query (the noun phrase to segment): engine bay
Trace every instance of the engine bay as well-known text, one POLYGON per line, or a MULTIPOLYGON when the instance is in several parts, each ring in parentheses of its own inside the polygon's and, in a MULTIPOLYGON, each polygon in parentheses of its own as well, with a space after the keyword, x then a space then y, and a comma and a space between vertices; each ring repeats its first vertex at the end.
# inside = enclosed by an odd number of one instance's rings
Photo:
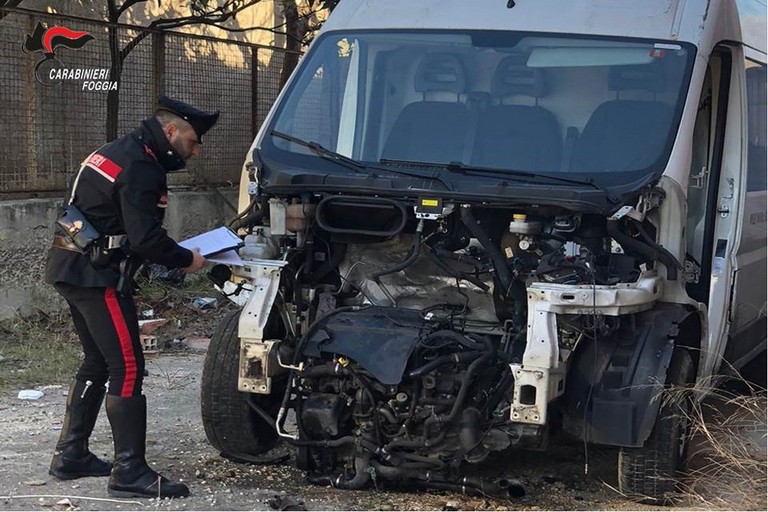
MULTIPOLYGON (((241 352, 239 390, 267 396, 280 407, 273 424, 279 436, 299 449, 298 461, 312 482, 343 488, 361 488, 378 479, 417 482, 424 487, 471 490, 510 498, 525 492, 517 481, 478 482, 459 476, 461 464, 483 462, 491 452, 514 446, 540 448, 561 422, 560 399, 565 392, 570 360, 588 340, 604 340, 636 326, 635 314, 648 310, 658 298, 662 282, 655 267, 672 257, 656 244, 653 224, 635 214, 608 217, 570 211, 554 206, 499 206, 456 203, 425 197, 415 200, 318 194, 293 197, 256 198, 233 226, 248 231, 241 254, 245 261, 223 288, 245 305, 240 321, 241 352)), ((667 279, 673 278, 679 263, 668 266, 667 279)), ((252 404, 263 418, 274 419, 252 404)))

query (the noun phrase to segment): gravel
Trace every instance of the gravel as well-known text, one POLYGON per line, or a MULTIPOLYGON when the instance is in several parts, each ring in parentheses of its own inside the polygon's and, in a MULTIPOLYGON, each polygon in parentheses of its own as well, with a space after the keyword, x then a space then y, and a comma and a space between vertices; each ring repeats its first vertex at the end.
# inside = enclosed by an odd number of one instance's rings
MULTIPOLYGON (((600 480, 609 482, 615 468, 611 469, 613 454, 590 450, 590 474, 585 476, 583 447, 580 443, 551 445, 548 452, 507 452, 493 455, 481 466, 468 468, 467 473, 492 478, 506 477, 519 479, 527 486, 527 496, 513 501, 486 499, 447 492, 372 488, 358 491, 344 491, 305 484, 304 473, 296 469, 293 451, 288 446, 277 446, 275 454, 290 453, 291 459, 274 465, 260 466, 237 464, 220 457, 207 442, 200 418, 199 394, 203 353, 162 353, 148 362, 149 377, 145 378, 145 392, 149 403, 147 457, 150 465, 167 476, 184 481, 192 489, 192 496, 182 499, 157 501, 148 499, 112 500, 106 494, 107 478, 85 478, 74 481, 60 482, 47 475, 48 464, 61 428, 67 389, 52 388, 42 399, 33 402, 18 400, 11 390, 0 396, 0 510, 140 510, 148 508, 159 510, 271 510, 268 501, 278 496, 302 502, 308 510, 534 510, 652 509, 623 499, 600 480)), ((91 439, 91 450, 99 456, 110 458, 112 449, 109 427, 103 410, 91 439)))

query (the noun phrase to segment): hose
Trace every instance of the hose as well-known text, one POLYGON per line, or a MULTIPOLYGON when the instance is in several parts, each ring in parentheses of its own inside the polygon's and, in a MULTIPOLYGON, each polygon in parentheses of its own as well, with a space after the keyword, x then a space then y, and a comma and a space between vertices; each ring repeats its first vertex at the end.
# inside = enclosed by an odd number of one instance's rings
POLYGON ((518 479, 500 479, 490 482, 474 477, 464 477, 453 480, 442 475, 416 469, 408 469, 386 466, 372 460, 370 464, 378 475, 390 480, 413 481, 421 487, 437 489, 506 499, 523 497, 526 493, 525 487, 518 479))
POLYGON ((454 277, 460 279, 465 280, 476 286, 485 292, 489 291, 489 286, 476 277, 465 272, 455 271, 448 265, 440 259, 441 255, 434 251, 431 253, 433 262, 445 272, 454 277))
POLYGON ((477 408, 471 407, 463 410, 460 426, 459 435, 459 439, 465 455, 465 459, 471 463, 475 463, 479 462, 487 457, 489 453, 488 449, 481 445, 483 437, 480 434, 481 413, 477 408))
MULTIPOLYGON (((470 205, 461 205, 461 217, 462 221, 472 236, 477 239, 490 257, 494 265, 495 275, 502 292, 499 297, 502 302, 511 297, 514 305, 513 320, 515 325, 520 329, 525 325, 527 295, 524 283, 514 278, 507 266, 506 260, 499 247, 495 245, 480 223, 474 216, 470 205)), ((497 315, 500 309, 497 304, 497 315)))
POLYGON ((417 378, 427 373, 444 364, 465 362, 480 356, 484 353, 482 352, 463 352, 450 354, 438 357, 431 361, 407 373, 407 377, 412 378, 417 378))
POLYGON ((443 423, 451 423, 455 420, 462 409, 463 403, 469 390, 469 382, 480 365, 491 359, 493 357, 493 353, 491 352, 479 358, 472 363, 471 363, 462 379, 460 389, 456 396, 456 399, 453 407, 451 411, 447 416, 437 417, 437 421, 443 423))
POLYGON ((446 329, 442 329, 429 334, 422 343, 423 346, 428 341, 437 338, 446 338, 456 342, 471 350, 476 350, 485 351, 493 348, 489 346, 490 342, 480 343, 472 340, 461 334, 451 330, 446 329))
POLYGON ((370 455, 364 455, 355 457, 355 473, 353 477, 349 479, 345 474, 340 474, 335 477, 328 475, 311 475, 307 478, 309 482, 316 485, 323 485, 341 489, 361 489, 371 480, 371 475, 368 471, 370 459, 370 455))
POLYGON ((662 252, 661 247, 654 242, 650 245, 637 240, 626 234, 620 229, 619 220, 608 220, 606 224, 608 235, 619 243, 625 251, 634 252, 643 256, 650 261, 660 261, 667 269, 667 279, 673 281, 677 281, 678 268, 682 268, 679 262, 667 251, 662 252))
POLYGON ((675 256, 665 248, 658 244, 650 236, 640 222, 633 220, 633 223, 641 236, 646 243, 656 248, 659 252, 659 258, 666 266, 675 268, 679 270, 683 270, 683 266, 675 256))
POLYGON ((416 261, 420 254, 421 250, 422 237, 424 225, 424 221, 420 220, 417 226, 416 231, 417 238, 409 254, 406 259, 399 263, 375 273, 371 274, 370 278, 375 282, 380 285, 379 280, 380 277, 397 272, 406 268, 413 264, 416 261))
POLYGON ((513 280, 512 276, 506 264, 506 260, 498 247, 493 242, 480 223, 475 218, 472 212, 472 208, 467 205, 462 205, 460 209, 462 221, 472 236, 477 239, 488 254, 493 262, 496 274, 505 292, 509 290, 513 280))
POLYGON ((228 226, 235 232, 242 228, 254 225, 260 222, 264 217, 268 210, 267 199, 259 196, 258 201, 256 196, 254 196, 246 209, 228 222, 228 226))

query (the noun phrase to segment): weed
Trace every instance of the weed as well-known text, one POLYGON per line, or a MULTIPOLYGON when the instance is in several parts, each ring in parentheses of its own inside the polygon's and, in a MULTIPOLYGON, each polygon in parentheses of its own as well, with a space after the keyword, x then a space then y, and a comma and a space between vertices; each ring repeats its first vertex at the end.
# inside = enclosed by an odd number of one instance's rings
POLYGON ((10 388, 18 388, 57 383, 69 380, 75 372, 81 361, 81 348, 67 312, 45 313, 41 312, 29 317, 16 317, 0 322, 0 354, 4 359, 0 364, 0 391, 5 391, 10 388))
POLYGON ((729 391, 722 386, 710 387, 706 399, 693 405, 690 412, 691 438, 688 461, 688 473, 681 486, 681 493, 688 503, 709 508, 749 510, 766 510, 766 487, 768 483, 768 463, 766 459, 767 403, 766 390, 748 386, 749 393, 737 393, 729 391))

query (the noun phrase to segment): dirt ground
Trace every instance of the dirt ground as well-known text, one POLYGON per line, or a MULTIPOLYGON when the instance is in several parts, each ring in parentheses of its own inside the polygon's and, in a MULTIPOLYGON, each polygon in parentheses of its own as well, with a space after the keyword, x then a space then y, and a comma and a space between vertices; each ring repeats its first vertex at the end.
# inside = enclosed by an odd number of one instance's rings
MULTIPOLYGON (((62 483, 47 474, 53 448, 59 435, 64 412, 68 380, 77 364, 77 343, 67 315, 26 320, 0 325, 0 448, 0 510, 273 510, 268 502, 276 496, 295 499, 311 510, 670 510, 638 504, 620 496, 614 489, 616 470, 616 452, 589 447, 587 475, 583 444, 552 442, 547 452, 508 451, 493 455, 481 465, 467 467, 467 474, 494 479, 503 477, 520 479, 528 491, 523 498, 505 501, 445 492, 373 488, 359 491, 346 491, 309 485, 296 467, 292 449, 284 444, 272 450, 274 455, 289 454, 289 458, 274 465, 240 465, 222 458, 207 442, 201 420, 199 395, 205 343, 222 316, 233 307, 222 302, 212 310, 199 310, 191 305, 194 298, 210 293, 207 283, 175 289, 145 286, 138 301, 139 312, 153 308, 154 314, 174 320, 157 331, 163 349, 157 357, 148 360, 144 391, 149 400, 147 460, 156 470, 190 485, 192 496, 178 500, 110 499, 106 492, 107 478, 86 478, 62 483), (18 389, 41 389, 46 395, 35 401, 17 399, 18 389)), ((108 423, 103 409, 91 440, 91 450, 100 457, 112 458, 112 442, 108 423)), ((678 503, 681 509, 735 509, 754 508, 724 500, 710 507, 706 499, 678 503)), ((760 431, 752 431, 758 446, 765 446, 765 405, 757 415, 760 431)), ((766 509, 764 497, 757 497, 757 509, 766 509)), ((764 488, 765 466, 758 466, 764 488)), ((746 487, 737 480, 742 473, 736 473, 736 484, 741 491, 746 487)), ((765 462, 764 449, 758 456, 758 463, 765 462)))
MULTIPOLYGON (((252 466, 233 463, 221 458, 207 442, 200 418, 199 391, 203 354, 188 352, 160 356, 148 362, 149 375, 145 381, 145 393, 149 401, 147 458, 157 470, 188 483, 193 495, 185 499, 156 501, 142 499, 103 501, 85 498, 106 498, 106 478, 87 478, 61 483, 47 474, 51 453, 60 432, 66 396, 65 383, 40 387, 46 395, 38 401, 20 401, 12 391, 6 391, 0 400, 0 510, 68 510, 70 505, 57 503, 67 497, 76 508, 91 510, 271 510, 267 501, 277 495, 291 497, 303 502, 308 509, 339 510, 440 510, 447 506, 466 510, 522 509, 527 510, 567 509, 578 510, 609 509, 652 509, 623 499, 600 481, 601 475, 584 475, 582 446, 553 446, 547 458, 541 453, 508 453, 495 457, 484 466, 481 472, 491 477, 507 476, 521 479, 529 489, 526 497, 509 502, 435 491, 411 492, 384 490, 344 491, 303 484, 303 473, 295 469, 293 459, 271 466, 252 466)), ((97 423, 90 446, 98 456, 111 457, 111 434, 103 413, 97 423)), ((609 454, 591 453, 592 465, 597 466, 609 454)), ((289 447, 281 446, 275 451, 290 453, 289 447)))

